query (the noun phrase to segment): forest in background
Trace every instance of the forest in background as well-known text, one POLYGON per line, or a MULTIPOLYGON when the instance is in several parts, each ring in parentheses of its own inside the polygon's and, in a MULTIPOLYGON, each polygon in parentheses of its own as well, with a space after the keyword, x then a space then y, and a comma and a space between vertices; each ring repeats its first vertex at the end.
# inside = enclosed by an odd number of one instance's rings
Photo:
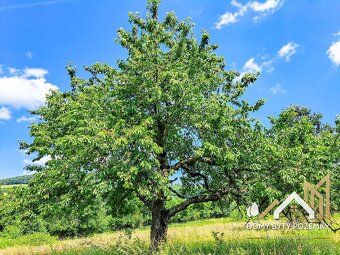
POLYGON ((28 184, 28 183, 33 177, 33 175, 24 175, 22 176, 11 177, 9 178, 0 179, 0 185, 6 185, 23 184, 28 184))

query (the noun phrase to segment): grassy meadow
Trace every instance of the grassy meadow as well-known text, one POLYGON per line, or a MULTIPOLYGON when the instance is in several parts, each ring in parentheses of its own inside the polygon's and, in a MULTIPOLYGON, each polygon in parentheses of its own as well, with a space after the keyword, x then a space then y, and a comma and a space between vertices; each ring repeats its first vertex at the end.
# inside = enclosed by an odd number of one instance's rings
POLYGON ((5 192, 3 193, 8 193, 6 192, 10 191, 15 188, 22 186, 26 186, 28 184, 14 184, 10 185, 0 185, 0 191, 5 192))
MULTIPOLYGON (((223 219, 213 219, 197 221, 180 224, 171 224, 168 231, 168 242, 158 254, 274 254, 278 255, 295 254, 340 254, 340 237, 339 232, 335 234, 329 230, 248 230, 244 228, 244 222, 235 220, 228 218, 223 219)), ((0 254, 62 254, 66 255, 79 254, 89 255, 116 254, 148 254, 149 228, 146 227, 132 231, 120 231, 102 234, 94 235, 90 237, 61 240, 58 240, 45 234, 37 234, 20 237, 16 239, 12 239, 4 237, 0 237, 0 254)))

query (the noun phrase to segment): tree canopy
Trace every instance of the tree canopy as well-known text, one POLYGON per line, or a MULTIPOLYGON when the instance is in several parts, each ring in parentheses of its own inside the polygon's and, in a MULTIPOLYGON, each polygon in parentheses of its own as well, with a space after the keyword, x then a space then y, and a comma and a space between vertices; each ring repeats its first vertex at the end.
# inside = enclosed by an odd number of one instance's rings
MULTIPOLYGON (((260 100, 251 105, 241 98, 247 87, 256 80, 258 74, 247 74, 238 80, 239 73, 225 70, 224 59, 216 54, 217 45, 211 43, 208 32, 203 31, 199 41, 194 37, 193 24, 189 19, 180 22, 172 11, 166 14, 164 21, 158 21, 159 1, 149 1, 147 17, 144 21, 139 15, 129 13, 129 20, 132 25, 131 31, 119 29, 117 42, 128 51, 128 59, 117 61, 117 68, 98 63, 84 68, 93 76, 87 80, 76 77, 76 69, 72 66, 68 66, 72 90, 67 92, 53 92, 47 99, 46 105, 32 113, 40 116, 41 122, 31 125, 31 136, 35 138, 31 144, 22 143, 22 148, 27 149, 29 153, 38 153, 36 160, 47 155, 52 157, 45 167, 31 169, 42 173, 51 172, 68 177, 86 173, 104 186, 108 191, 116 194, 126 190, 133 191, 150 210, 152 215, 151 241, 156 245, 165 238, 168 219, 194 203, 216 200, 225 195, 239 197, 238 189, 243 182, 252 176, 258 167, 256 163, 258 159, 257 152, 261 142, 249 114, 259 109, 264 101, 260 100), (181 203, 168 208, 167 199, 171 193, 183 199, 181 203), (172 187, 177 175, 182 185, 179 191, 172 187)), ((68 185, 59 181, 53 185, 68 185)))

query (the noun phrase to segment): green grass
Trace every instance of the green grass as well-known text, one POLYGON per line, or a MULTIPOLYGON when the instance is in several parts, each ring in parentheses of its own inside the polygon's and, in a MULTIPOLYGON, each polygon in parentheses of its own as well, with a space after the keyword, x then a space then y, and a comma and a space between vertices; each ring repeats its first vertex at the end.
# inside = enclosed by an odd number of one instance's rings
POLYGON ((11 185, 0 185, 0 189, 3 190, 8 190, 19 187, 26 186, 28 185, 26 184, 13 184, 11 185))
POLYGON ((0 249, 9 248, 7 247, 24 246, 36 246, 50 244, 55 243, 57 242, 57 238, 44 233, 33 233, 35 234, 31 234, 22 236, 12 237, 0 236, 0 249))
POLYGON ((12 185, 0 185, 0 194, 1 192, 5 194, 6 194, 12 190, 17 188, 20 187, 28 185, 26 184, 14 184, 12 185))
POLYGON ((22 186, 26 186, 28 184, 14 184, 10 185, 0 185, 0 187, 6 189, 18 187, 22 186))
MULTIPOLYGON (((220 240, 183 243, 179 242, 171 242, 164 246, 158 254, 181 254, 186 255, 223 254, 254 255, 258 254, 265 255, 288 255, 292 254, 307 255, 317 254, 332 255, 338 255, 340 251, 338 245, 330 241, 318 240, 306 240, 290 238, 286 238, 284 239, 260 240, 220 241, 220 240)), ((128 254, 149 254, 147 243, 136 240, 132 241, 123 242, 118 245, 114 245, 106 248, 94 247, 82 250, 71 250, 52 253, 58 255, 73 255, 77 254, 84 255, 104 255, 115 254, 119 255, 128 254)))
MULTIPOLYGON (((185 255, 208 254, 238 254, 243 255, 247 254, 276 255, 296 254, 301 255, 320 254, 331 255, 340 254, 340 233, 335 234, 328 229, 322 230, 248 230, 244 228, 244 222, 228 218, 224 219, 214 219, 202 220, 179 224, 170 224, 168 234, 168 242, 162 248, 159 254, 181 254, 185 255)), ((95 235, 91 237, 65 240, 58 240, 44 236, 40 238, 36 238, 32 236, 28 236, 21 240, 9 241, 2 247, 15 247, 0 250, 0 254, 55 254, 70 255, 81 254, 85 255, 128 254, 149 254, 148 241, 149 243, 149 229, 145 228, 140 228, 131 233, 120 231, 95 235)))

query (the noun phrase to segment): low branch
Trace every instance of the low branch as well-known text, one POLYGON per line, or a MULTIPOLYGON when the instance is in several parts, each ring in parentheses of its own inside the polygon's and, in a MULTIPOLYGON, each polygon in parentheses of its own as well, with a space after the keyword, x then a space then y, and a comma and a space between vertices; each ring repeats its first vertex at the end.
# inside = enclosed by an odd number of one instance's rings
POLYGON ((173 193, 178 197, 184 199, 188 198, 186 196, 181 194, 174 189, 170 187, 169 186, 169 190, 173 193))
POLYGON ((173 216, 179 212, 184 210, 187 208, 192 204, 211 201, 216 201, 220 199, 223 195, 227 194, 227 192, 217 192, 219 193, 207 194, 197 195, 187 199, 187 200, 184 201, 169 209, 169 218, 173 216))
POLYGON ((169 180, 169 183, 172 183, 178 180, 177 176, 175 179, 171 180, 169 180))
POLYGON ((189 167, 186 165, 184 165, 183 168, 191 177, 199 177, 203 179, 204 183, 204 185, 205 189, 211 192, 215 192, 210 188, 208 177, 208 176, 200 172, 194 171, 189 167))
POLYGON ((171 165, 171 170, 178 170, 182 168, 186 165, 191 165, 197 162, 208 163, 206 164, 213 165, 217 165, 214 159, 207 157, 192 157, 187 159, 186 159, 179 162, 172 166, 171 165))

